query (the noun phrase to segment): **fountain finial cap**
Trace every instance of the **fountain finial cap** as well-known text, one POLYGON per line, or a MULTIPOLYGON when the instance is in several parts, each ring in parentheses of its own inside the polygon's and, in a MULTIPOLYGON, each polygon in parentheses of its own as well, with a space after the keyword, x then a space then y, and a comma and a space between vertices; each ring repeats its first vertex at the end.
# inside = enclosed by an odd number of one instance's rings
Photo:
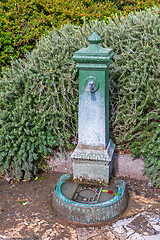
MULTIPOLYGON (((111 58, 113 57, 114 53, 112 48, 104 48, 98 44, 98 43, 102 41, 102 40, 99 35, 95 32, 89 37, 88 41, 91 43, 87 48, 83 48, 76 52, 75 53, 73 57, 77 64, 78 62, 77 67, 80 68, 87 68, 91 66, 87 64, 96 64, 99 68, 103 68, 104 66, 106 69, 108 65, 106 64, 110 63, 111 58), (103 63, 103 66, 102 65, 103 63)), ((94 67, 95 69, 95 66, 94 67)))
POLYGON ((88 41, 92 44, 97 44, 101 42, 102 40, 99 35, 95 32, 88 38, 88 41))

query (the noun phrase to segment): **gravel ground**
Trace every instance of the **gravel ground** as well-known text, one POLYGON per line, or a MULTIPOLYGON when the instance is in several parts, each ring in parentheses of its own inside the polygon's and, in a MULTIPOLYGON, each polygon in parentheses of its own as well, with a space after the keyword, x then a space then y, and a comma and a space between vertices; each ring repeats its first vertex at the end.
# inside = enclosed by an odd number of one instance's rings
MULTIPOLYGON (((56 215, 52 208, 51 200, 55 185, 62 174, 62 172, 57 172, 52 170, 58 170, 58 165, 55 164, 56 161, 52 159, 51 166, 53 166, 50 171, 39 175, 37 180, 33 180, 29 182, 22 181, 20 182, 11 181, 9 184, 1 175, 0 180, 0 240, 5 239, 11 240, 12 239, 22 239, 26 240, 37 239, 48 240, 52 239, 56 240, 100 240, 98 239, 115 240, 160 240, 160 217, 159 213, 160 209, 160 189, 155 189, 149 182, 144 179, 139 181, 137 178, 131 178, 131 172, 128 176, 121 172, 121 168, 122 164, 119 164, 116 174, 119 173, 126 182, 128 186, 128 190, 130 195, 127 209, 121 216, 117 218, 100 225, 94 226, 86 226, 65 221, 56 215)), ((71 171, 66 163, 65 159, 61 158, 61 165, 66 172, 71 171)), ((124 156, 123 161, 128 161, 127 166, 132 166, 129 162, 130 157, 124 156)), ((140 171, 140 175, 144 176, 140 171)))

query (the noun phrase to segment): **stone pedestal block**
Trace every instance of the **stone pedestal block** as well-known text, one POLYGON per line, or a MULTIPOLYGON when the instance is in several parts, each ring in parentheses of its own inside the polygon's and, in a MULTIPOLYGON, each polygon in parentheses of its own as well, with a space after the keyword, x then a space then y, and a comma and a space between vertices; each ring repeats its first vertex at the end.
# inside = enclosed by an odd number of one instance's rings
POLYGON ((88 149, 90 148, 85 149, 83 148, 77 147, 72 154, 71 157, 73 161, 73 179, 85 179, 89 181, 97 181, 102 182, 109 183, 110 176, 112 172, 113 166, 113 162, 112 158, 114 151, 115 146, 112 141, 110 139, 106 149, 105 150, 99 149, 88 149))

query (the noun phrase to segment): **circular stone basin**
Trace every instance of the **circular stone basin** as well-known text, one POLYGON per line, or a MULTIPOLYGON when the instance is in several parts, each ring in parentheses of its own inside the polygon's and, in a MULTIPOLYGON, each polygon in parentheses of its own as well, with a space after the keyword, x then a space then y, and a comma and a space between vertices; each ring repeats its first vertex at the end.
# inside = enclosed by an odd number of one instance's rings
MULTIPOLYGON (((70 180, 68 180, 63 183, 61 187, 62 194, 66 197, 71 200, 73 200, 73 197, 79 185, 79 184, 70 180)), ((102 187, 100 188, 102 188, 100 194, 99 193, 98 203, 105 202, 113 198, 118 191, 118 188, 114 186, 110 185, 112 186, 102 187), (112 193, 109 192, 111 191, 112 193)), ((96 189, 93 188, 88 185, 88 188, 85 184, 85 186, 81 188, 80 189, 78 193, 79 196, 85 198, 93 198, 95 196, 96 198, 96 189)))
POLYGON ((53 194, 53 207, 59 216, 71 221, 87 224, 91 224, 106 221, 121 214, 125 209, 127 205, 127 199, 128 197, 126 189, 126 183, 121 179, 117 179, 112 182, 112 184, 105 186, 94 186, 79 184, 71 180, 73 175, 69 174, 62 175, 57 184, 55 190, 53 194))

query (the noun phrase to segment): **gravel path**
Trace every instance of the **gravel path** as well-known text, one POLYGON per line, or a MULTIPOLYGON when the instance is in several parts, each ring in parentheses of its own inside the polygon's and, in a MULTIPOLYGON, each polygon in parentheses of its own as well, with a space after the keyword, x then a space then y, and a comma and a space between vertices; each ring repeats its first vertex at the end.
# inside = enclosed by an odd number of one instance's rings
MULTIPOLYGON (((128 156, 123 157, 122 161, 120 155, 115 166, 117 166, 116 175, 119 174, 127 183, 130 196, 128 206, 125 212, 119 217, 102 225, 90 226, 81 225, 68 222, 58 217, 54 212, 51 205, 51 200, 54 188, 62 173, 53 171, 39 175, 37 180, 34 180, 30 182, 18 182, 12 181, 9 183, 0 175, 0 240, 5 239, 9 240, 13 239, 18 240, 22 239, 27 240, 52 240, 50 239, 59 240, 127 240, 160 240, 160 189, 156 189, 148 182, 143 177, 143 181, 137 179, 138 174, 133 179, 130 169, 135 160, 128 156), (126 162, 131 175, 125 175, 122 166, 126 162), (131 164, 129 162, 131 158, 131 164)), ((66 172, 71 171, 71 164, 69 165, 65 159, 61 157, 61 160, 57 162, 61 162, 60 168, 56 164, 56 159, 51 161, 52 170, 60 170, 61 165, 66 172)), ((140 172, 139 179, 144 175, 140 172)), ((138 172, 140 168, 136 168, 138 172)))

